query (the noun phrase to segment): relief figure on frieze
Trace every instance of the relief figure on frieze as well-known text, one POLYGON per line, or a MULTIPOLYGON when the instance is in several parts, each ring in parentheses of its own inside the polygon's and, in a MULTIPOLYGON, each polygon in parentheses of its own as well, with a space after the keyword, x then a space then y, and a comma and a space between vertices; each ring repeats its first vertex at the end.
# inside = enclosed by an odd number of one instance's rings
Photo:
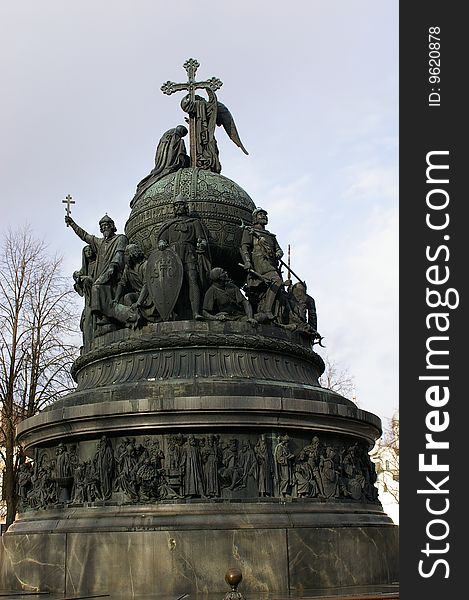
POLYGON ((363 491, 366 483, 365 478, 361 469, 359 460, 357 454, 357 446, 354 444, 347 449, 343 458, 343 470, 346 477, 346 491, 351 498, 355 500, 361 500, 363 497, 363 491))
POLYGON ((149 501, 156 500, 159 495, 159 484, 165 456, 160 447, 159 441, 146 438, 143 445, 142 452, 139 457, 136 474, 136 481, 139 488, 139 501, 149 501))
POLYGON ((18 505, 18 509, 20 512, 25 510, 29 506, 28 495, 32 487, 32 481, 33 473, 32 464, 28 462, 23 462, 18 469, 16 489, 17 489, 18 505))
POLYGON ((31 479, 31 488, 27 495, 28 504, 32 508, 44 508, 49 505, 57 502, 57 488, 54 476, 55 464, 49 460, 47 454, 43 454, 34 468, 34 472, 31 479))
POLYGON ((86 484, 85 477, 86 466, 82 461, 75 466, 73 476, 74 478, 72 492, 72 503, 83 503, 87 501, 86 499, 87 497, 85 488, 86 484))
POLYGON ((136 473, 138 461, 138 456, 135 439, 126 437, 122 441, 118 446, 116 450, 116 472, 115 487, 116 491, 122 491, 126 495, 128 499, 134 501, 138 499, 138 495, 136 477, 136 473))
POLYGON ((189 434, 186 442, 183 448, 181 458, 182 494, 185 497, 205 497, 204 486, 204 480, 201 454, 198 441, 193 434, 189 434))
POLYGON ((57 447, 55 452, 56 456, 55 463, 55 476, 58 478, 67 478, 72 475, 70 461, 70 456, 66 446, 62 443, 59 443, 57 447))
POLYGON ((364 494, 367 499, 371 501, 378 501, 378 489, 375 485, 377 478, 377 474, 375 464, 371 460, 366 448, 362 446, 358 448, 357 452, 360 458, 361 467, 365 478, 364 494))
POLYGON ((99 499, 100 496, 98 486, 98 475, 92 460, 88 460, 84 462, 85 469, 84 470, 84 485, 85 497, 87 502, 93 502, 99 499))
POLYGON ((242 480, 242 472, 238 464, 238 440, 232 437, 222 451, 222 465, 219 470, 220 479, 222 487, 231 491, 235 489, 242 480))
POLYGON ((241 488, 246 488, 250 479, 257 481, 258 477, 258 465, 255 453, 249 440, 243 439, 241 442, 241 447, 238 456, 238 463, 241 475, 239 486, 241 488))
POLYGON ((308 457, 302 449, 296 458, 294 466, 294 478, 296 491, 296 495, 300 498, 309 497, 313 497, 317 495, 317 485, 315 481, 311 467, 308 461, 308 457))
POLYGON ((100 499, 107 500, 111 497, 115 470, 115 465, 114 454, 110 439, 107 436, 103 435, 98 443, 96 451, 93 460, 93 464, 97 479, 100 499))
POLYGON ((324 497, 324 492, 322 479, 320 469, 320 465, 323 452, 320 440, 317 436, 313 436, 311 443, 304 447, 303 450, 308 458, 308 462, 311 468, 314 480, 316 484, 317 494, 318 497, 324 497))
POLYGON ((54 476, 53 478, 56 483, 57 489, 57 502, 66 502, 70 501, 71 490, 73 483, 73 468, 70 461, 70 454, 67 448, 63 443, 59 443, 55 451, 55 461, 54 476))
POLYGON ((280 437, 274 451, 274 458, 276 465, 277 476, 279 495, 282 498, 291 497, 294 480, 293 477, 293 461, 295 457, 289 448, 289 436, 286 434, 280 437))
POLYGON ((202 461, 203 463, 204 479, 205 495, 210 498, 220 497, 220 486, 218 473, 220 458, 220 454, 217 437, 212 434, 207 435, 206 445, 201 450, 202 461))
POLYGON ((265 434, 261 434, 254 448, 254 451, 258 466, 258 492, 260 497, 268 497, 273 495, 273 466, 270 449, 267 442, 265 434))
POLYGON ((330 446, 326 447, 325 456, 322 456, 320 462, 320 467, 321 479, 323 486, 323 491, 325 498, 339 498, 340 494, 340 474, 336 458, 337 454, 335 449, 330 446))

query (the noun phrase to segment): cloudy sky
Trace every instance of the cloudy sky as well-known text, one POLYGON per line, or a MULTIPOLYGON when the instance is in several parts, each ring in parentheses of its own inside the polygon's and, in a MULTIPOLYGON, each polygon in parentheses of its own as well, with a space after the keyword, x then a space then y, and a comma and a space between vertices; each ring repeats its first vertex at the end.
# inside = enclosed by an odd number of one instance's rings
POLYGON ((178 98, 165 96, 158 89, 166 80, 183 81, 186 75, 182 65, 189 56, 200 60, 199 78, 218 77, 225 83, 217 95, 231 110, 249 156, 245 156, 220 129, 218 137, 223 174, 239 183, 256 203, 269 211, 269 229, 277 234, 281 247, 292 246, 292 267, 304 277, 317 304, 321 332, 330 358, 354 375, 359 406, 376 413, 386 422, 398 406, 398 248, 398 169, 398 0, 297 0, 289 3, 270 0, 199 1, 125 0, 24 0, 0 3, 0 133, 1 231, 29 222, 38 237, 49 239, 51 252, 62 252, 69 273, 80 266, 82 242, 64 225, 62 199, 69 193, 77 200, 72 215, 88 231, 98 234, 97 221, 107 211, 123 231, 137 182, 152 169, 155 146, 164 131, 184 121, 178 98))

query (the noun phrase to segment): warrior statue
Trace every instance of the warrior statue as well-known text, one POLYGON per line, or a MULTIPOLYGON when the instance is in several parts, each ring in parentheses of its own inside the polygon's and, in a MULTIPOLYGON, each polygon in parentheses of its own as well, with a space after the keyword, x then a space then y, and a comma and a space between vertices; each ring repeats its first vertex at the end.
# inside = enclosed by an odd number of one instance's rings
POLYGON ((280 290, 284 286, 279 266, 279 259, 283 257, 283 252, 278 243, 275 235, 267 230, 266 226, 268 222, 267 211, 261 208, 253 210, 253 226, 244 226, 241 244, 241 253, 244 267, 248 272, 247 285, 249 298, 257 309, 256 320, 270 321, 276 318, 275 312, 279 310, 279 302, 274 306, 280 290))

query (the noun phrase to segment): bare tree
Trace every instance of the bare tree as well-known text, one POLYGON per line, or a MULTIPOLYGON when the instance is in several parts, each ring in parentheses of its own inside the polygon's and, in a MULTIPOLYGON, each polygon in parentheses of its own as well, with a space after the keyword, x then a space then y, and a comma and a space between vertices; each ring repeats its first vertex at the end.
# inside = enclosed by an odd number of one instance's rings
POLYGON ((0 428, 0 457, 4 460, 3 495, 7 505, 6 523, 7 527, 13 522, 16 512, 16 480, 17 470, 23 458, 22 453, 15 446, 15 426, 22 420, 33 415, 71 388, 70 367, 76 352, 76 347, 73 343, 74 324, 78 321, 73 296, 66 281, 61 275, 61 258, 48 256, 45 242, 34 239, 29 227, 5 234, 0 251, 0 407, 1 413, 0 428))
POLYGON ((371 458, 375 462, 379 485, 385 493, 389 494, 393 499, 395 503, 399 504, 399 414, 397 411, 384 428, 382 436, 377 442, 371 453, 371 458))
MULTIPOLYGON (((355 387, 354 380, 354 376, 350 374, 347 368, 342 368, 338 363, 326 356, 324 359, 325 366, 325 370, 318 382, 325 388, 329 389, 350 399, 354 396, 354 391, 355 387)), ((356 402, 355 398, 352 399, 356 402)))

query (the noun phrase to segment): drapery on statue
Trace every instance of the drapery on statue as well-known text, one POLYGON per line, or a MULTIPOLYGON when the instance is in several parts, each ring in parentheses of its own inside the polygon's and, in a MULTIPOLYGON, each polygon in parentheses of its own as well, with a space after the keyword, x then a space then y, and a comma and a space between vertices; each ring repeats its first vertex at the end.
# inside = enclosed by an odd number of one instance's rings
POLYGON ((293 453, 290 452, 288 444, 289 444, 289 436, 286 434, 280 437, 274 451, 274 459, 276 464, 278 485, 279 489, 279 497, 284 498, 291 495, 293 482, 293 461, 295 457, 293 453))
POLYGON ((102 435, 101 439, 98 443, 96 451, 93 460, 93 464, 97 479, 100 493, 99 495, 101 500, 108 500, 112 494, 112 484, 114 476, 115 464, 114 453, 110 439, 106 436, 102 435))
POLYGON ((291 280, 287 280, 284 285, 287 285, 288 327, 301 330, 311 334, 316 338, 322 339, 317 330, 317 317, 316 306, 314 298, 307 294, 307 287, 305 281, 299 281, 292 285, 291 280))
POLYGON ((72 228, 78 237, 91 246, 96 257, 94 269, 94 276, 91 288, 90 311, 97 316, 96 325, 103 325, 111 323, 114 318, 114 312, 113 301, 115 293, 124 265, 124 253, 128 240, 124 234, 116 234, 116 228, 113 220, 106 214, 99 222, 100 230, 104 237, 100 238, 88 233, 76 224, 70 216, 66 214, 65 219, 66 224, 72 228))
POLYGON ((136 244, 129 243, 125 248, 124 257, 125 266, 121 277, 118 283, 115 296, 113 302, 115 314, 114 318, 129 327, 136 328, 141 320, 153 322, 160 320, 158 312, 154 304, 149 296, 146 278, 146 273, 147 261, 141 248, 136 244))
POLYGON ((83 351, 87 352, 90 348, 93 337, 94 329, 94 318, 91 309, 91 289, 93 284, 96 258, 95 250, 89 245, 85 245, 82 251, 82 265, 81 269, 73 273, 74 282, 74 289, 80 296, 84 298, 84 308, 82 312, 80 323, 80 327, 83 337, 83 351))
POLYGON ((210 270, 210 276, 211 284, 205 295, 203 303, 203 315, 206 319, 222 321, 244 319, 255 326, 257 323, 253 317, 252 307, 236 285, 230 280, 226 271, 218 266, 210 270))
POLYGON ((188 131, 186 127, 182 125, 178 125, 177 127, 170 129, 163 134, 157 146, 155 157, 155 167, 148 175, 139 182, 134 198, 130 205, 132 208, 135 198, 143 193, 156 182, 171 173, 190 165, 190 159, 187 153, 183 137, 187 135, 188 131))
POLYGON ((221 169, 217 144, 214 134, 216 124, 223 127, 230 138, 244 153, 248 154, 240 139, 233 117, 227 107, 218 101, 215 92, 221 87, 222 83, 219 79, 214 77, 208 80, 199 82, 194 79, 199 63, 194 59, 189 59, 184 64, 189 80, 185 83, 176 83, 168 81, 160 88, 165 94, 169 95, 178 91, 188 91, 187 95, 181 100, 181 108, 189 114, 191 166, 220 173, 221 169), (194 94, 197 89, 205 90, 208 96, 208 100, 194 94))

